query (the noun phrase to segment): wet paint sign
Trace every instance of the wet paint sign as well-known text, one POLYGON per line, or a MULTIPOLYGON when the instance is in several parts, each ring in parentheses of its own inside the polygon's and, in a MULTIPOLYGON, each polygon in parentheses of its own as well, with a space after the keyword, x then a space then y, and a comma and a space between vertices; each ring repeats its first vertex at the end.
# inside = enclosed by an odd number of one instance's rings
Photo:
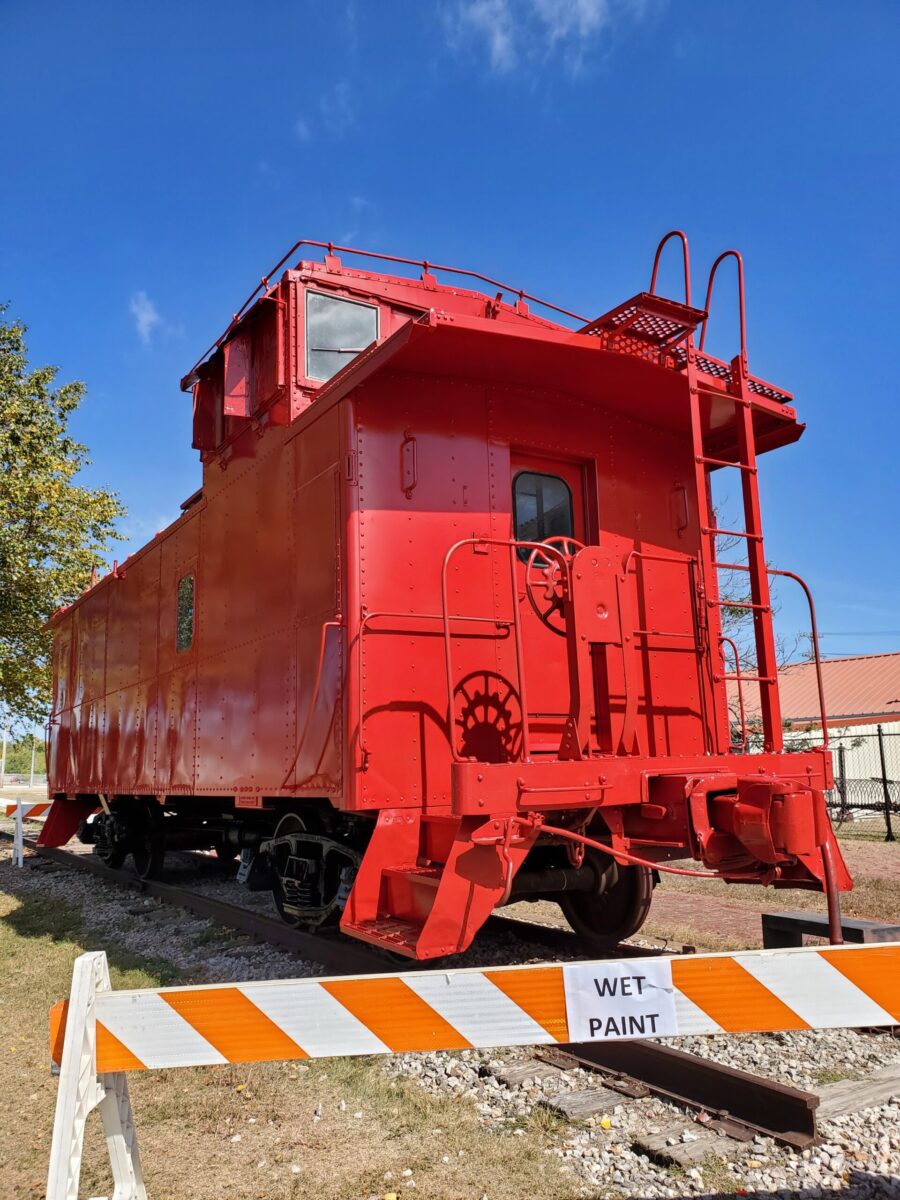
POLYGON ((630 1039, 644 1037, 672 1036, 678 1033, 671 965, 666 959, 585 964, 565 964, 563 970, 569 1041, 576 1042, 630 1039))

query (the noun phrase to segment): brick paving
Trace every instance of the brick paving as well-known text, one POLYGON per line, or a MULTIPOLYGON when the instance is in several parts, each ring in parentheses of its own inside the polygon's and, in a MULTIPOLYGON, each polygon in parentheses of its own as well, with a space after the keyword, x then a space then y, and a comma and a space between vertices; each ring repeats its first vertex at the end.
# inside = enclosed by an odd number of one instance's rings
POLYGON ((900 841, 889 843, 881 841, 875 842, 842 839, 840 845, 851 874, 900 882, 900 841))
MULTIPOLYGON (((733 899, 714 894, 727 886, 717 882, 705 883, 698 880, 690 891, 667 887, 665 877, 655 893, 646 931, 672 929, 695 932, 698 943, 703 944, 705 934, 713 945, 723 941, 736 945, 761 945, 760 915, 764 911, 789 911, 799 907, 790 892, 759 888, 735 887, 733 899)), ((841 847, 850 872, 856 878, 866 877, 900 882, 900 842, 892 843, 842 840, 841 847)), ((818 895, 814 911, 827 912, 824 895, 818 895)), ((805 892, 805 899, 815 893, 805 892)), ((877 920, 878 913, 870 916, 877 920)))
POLYGON ((684 891, 667 891, 664 884, 655 890, 650 914, 645 931, 662 930, 673 928, 695 936, 699 945, 707 944, 703 935, 710 937, 712 946, 718 946, 720 939, 734 946, 761 946, 761 930, 760 915, 761 911, 790 907, 789 905, 766 902, 775 898, 771 891, 759 890, 765 899, 758 909, 747 904, 684 891))

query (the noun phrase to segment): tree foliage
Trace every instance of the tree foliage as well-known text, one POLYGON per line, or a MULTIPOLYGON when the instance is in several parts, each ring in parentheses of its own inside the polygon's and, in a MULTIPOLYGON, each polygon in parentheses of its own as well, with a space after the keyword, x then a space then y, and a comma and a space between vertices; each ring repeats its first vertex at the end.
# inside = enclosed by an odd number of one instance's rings
POLYGON ((86 388, 80 381, 55 387, 57 367, 28 368, 25 338, 26 326, 7 319, 5 306, 0 308, 0 705, 13 724, 42 721, 46 714, 50 688, 49 636, 41 628, 59 606, 74 599, 89 583, 92 566, 102 558, 115 534, 114 523, 124 510, 113 492, 81 486, 75 482, 78 472, 88 463, 87 449, 68 434, 68 420, 84 399, 86 388))
POLYGON ((6 774, 29 775, 32 761, 32 746, 35 751, 34 766, 35 774, 42 775, 46 773, 45 753, 43 739, 33 734, 27 734, 18 741, 8 744, 6 757, 5 770, 6 774))

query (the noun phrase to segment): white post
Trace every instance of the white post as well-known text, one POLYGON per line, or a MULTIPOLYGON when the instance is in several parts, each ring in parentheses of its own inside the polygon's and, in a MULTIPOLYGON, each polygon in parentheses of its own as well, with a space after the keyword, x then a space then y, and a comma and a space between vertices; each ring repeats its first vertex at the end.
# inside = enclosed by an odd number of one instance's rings
POLYGON ((24 827, 23 823, 24 811, 24 801, 19 797, 16 802, 15 814, 14 818, 15 822, 13 852, 13 865, 17 867, 24 867, 24 827))
POLYGON ((66 1025, 49 1167, 46 1200, 78 1200, 86 1118, 94 1108, 99 1108, 111 1164, 115 1188, 112 1200, 147 1200, 125 1073, 98 1075, 96 1060, 96 994, 111 988, 105 951, 84 953, 75 962, 66 1025))
POLYGON ((32 737, 32 748, 29 787, 33 789, 34 785, 35 764, 36 752, 36 740, 33 734, 32 737))

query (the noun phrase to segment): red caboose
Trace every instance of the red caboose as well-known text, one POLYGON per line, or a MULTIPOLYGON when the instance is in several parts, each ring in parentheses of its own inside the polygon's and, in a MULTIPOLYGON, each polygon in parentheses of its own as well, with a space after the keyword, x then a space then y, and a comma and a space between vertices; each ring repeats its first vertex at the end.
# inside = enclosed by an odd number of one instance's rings
POLYGON ((469 272, 490 294, 441 283, 427 262, 416 279, 347 267, 329 244, 297 243, 321 248, 327 253, 264 282, 182 386, 193 390, 195 439, 204 481, 177 521, 52 619, 54 680, 49 772, 54 806, 41 840, 60 845, 79 827, 107 862, 118 866, 130 852, 140 873, 158 871, 165 848, 210 848, 243 858, 239 877, 271 888, 284 919, 310 928, 339 923, 345 933, 416 958, 461 952, 496 906, 521 898, 554 898, 592 950, 612 946, 644 922, 656 873, 669 861, 692 856, 724 879, 827 889, 831 911, 849 883, 822 797, 832 782, 828 747, 788 755, 783 749, 770 599, 757 487, 757 453, 794 442, 801 433, 789 393, 748 373, 740 263, 741 351, 729 364, 703 351, 707 312, 691 306, 686 238, 685 255, 685 302, 656 295, 657 256, 650 288, 591 322, 544 304, 543 311, 579 323, 577 330, 532 312, 533 299, 469 272), (748 551, 730 570, 745 571, 758 662, 744 674, 722 629, 718 547, 725 532, 748 551), (741 476, 746 527, 733 532, 716 528, 709 473, 729 468, 741 476), (765 750, 748 757, 746 728, 729 713, 729 688, 742 704, 745 687, 758 688, 765 750))

